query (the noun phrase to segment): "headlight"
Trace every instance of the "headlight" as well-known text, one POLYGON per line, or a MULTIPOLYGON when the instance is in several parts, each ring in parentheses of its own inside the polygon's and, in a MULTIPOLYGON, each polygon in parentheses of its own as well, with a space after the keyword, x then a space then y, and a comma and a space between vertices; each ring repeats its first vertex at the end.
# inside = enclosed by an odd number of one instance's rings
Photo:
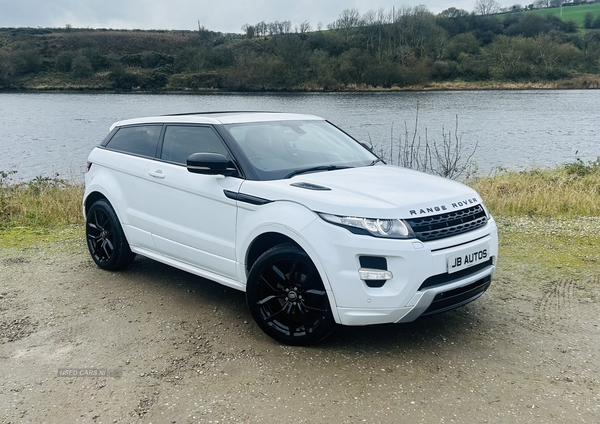
POLYGON ((403 220, 397 219, 378 219, 333 215, 329 214, 319 213, 319 216, 326 221, 347 228, 351 231, 357 233, 369 234, 378 237, 405 239, 409 239, 415 237, 411 229, 403 220))

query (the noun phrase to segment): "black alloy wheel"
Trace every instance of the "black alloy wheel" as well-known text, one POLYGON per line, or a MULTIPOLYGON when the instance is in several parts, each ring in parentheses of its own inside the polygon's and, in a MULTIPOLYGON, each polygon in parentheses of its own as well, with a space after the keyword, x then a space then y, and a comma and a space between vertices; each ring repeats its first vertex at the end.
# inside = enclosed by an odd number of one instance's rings
POLYGON ((107 270, 116 270, 121 269, 129 265, 135 257, 135 253, 131 252, 130 248, 116 214, 110 204, 105 200, 97 200, 90 208, 86 215, 86 238, 89 251, 95 263, 101 268, 107 270))
POLYGON ((306 253, 296 245, 282 244, 268 250, 252 265, 247 284, 247 301, 252 315, 259 326, 267 335, 280 342, 292 345, 308 345, 321 341, 334 330, 335 324, 326 291, 318 271, 306 253))

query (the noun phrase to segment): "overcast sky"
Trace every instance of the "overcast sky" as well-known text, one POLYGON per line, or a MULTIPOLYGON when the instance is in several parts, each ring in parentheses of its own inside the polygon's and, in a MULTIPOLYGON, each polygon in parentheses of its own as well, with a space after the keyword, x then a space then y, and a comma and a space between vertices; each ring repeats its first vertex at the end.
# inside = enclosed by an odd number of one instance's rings
MULTIPOLYGON (((241 27, 246 23, 252 24, 262 21, 268 22, 289 20, 295 26, 304 21, 308 21, 313 28, 317 28, 318 23, 322 23, 324 29, 330 23, 334 22, 344 9, 355 7, 362 13, 372 10, 397 8, 422 4, 428 7, 431 12, 438 13, 450 7, 462 8, 470 12, 474 8, 475 0, 338 0, 250 0, 246 1, 224 0, 0 0, 0 27, 63 27, 68 24, 75 28, 150 29, 193 30, 198 28, 198 22, 209 30, 225 32, 241 32, 241 27)), ((516 2, 498 0, 502 6, 510 6, 516 2)))

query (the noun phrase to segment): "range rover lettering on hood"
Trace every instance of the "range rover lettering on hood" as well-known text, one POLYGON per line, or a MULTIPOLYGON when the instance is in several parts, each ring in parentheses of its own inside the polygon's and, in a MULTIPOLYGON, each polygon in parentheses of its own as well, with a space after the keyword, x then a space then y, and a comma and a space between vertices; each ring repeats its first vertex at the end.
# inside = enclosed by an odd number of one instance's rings
POLYGON ((415 216, 433 213, 436 212, 440 212, 447 211, 451 209, 457 209, 465 207, 469 205, 478 204, 479 200, 476 198, 470 198, 465 200, 454 202, 449 205, 441 205, 430 207, 422 208, 418 210, 409 210, 411 216, 415 216))

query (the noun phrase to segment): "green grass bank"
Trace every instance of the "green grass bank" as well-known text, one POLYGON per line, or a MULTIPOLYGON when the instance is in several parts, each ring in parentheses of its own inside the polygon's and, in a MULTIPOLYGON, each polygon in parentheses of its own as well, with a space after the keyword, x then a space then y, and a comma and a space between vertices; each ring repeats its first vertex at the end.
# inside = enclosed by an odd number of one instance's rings
MULTIPOLYGON (((535 169, 523 171, 501 170, 490 176, 476 177, 468 181, 483 197, 486 204, 494 215, 507 216, 528 216, 568 218, 582 216, 600 216, 600 158, 595 161, 587 163, 579 161, 558 166, 552 169, 535 169)), ((63 179, 39 176, 27 182, 13 182, 10 173, 0 171, 0 229, 23 227, 33 228, 44 227, 54 228, 67 225, 78 225, 83 224, 81 213, 82 184, 63 179)))
MULTIPOLYGON (((586 164, 580 161, 548 169, 536 169, 524 171, 499 171, 495 175, 474 178, 467 182, 480 193, 492 214, 501 217, 518 217, 566 219, 578 217, 600 217, 600 159, 586 164)), ((83 226, 83 219, 81 211, 82 184, 62 179, 39 176, 28 182, 12 182, 8 173, 0 171, 0 231, 14 230, 45 231, 73 226, 83 226)))
MULTIPOLYGON (((589 163, 577 162, 550 169, 537 169, 525 171, 503 171, 491 176, 475 178, 469 182, 482 196, 499 225, 501 261, 509 265, 510 272, 526 273, 529 277, 555 275, 585 276, 595 273, 600 263, 600 161, 589 163)), ((5 178, 0 178, 0 249, 23 249, 38 243, 57 243, 76 240, 83 247, 83 219, 81 211, 82 185, 58 179, 38 177, 28 182, 8 183, 6 173, 0 173, 5 178)))

